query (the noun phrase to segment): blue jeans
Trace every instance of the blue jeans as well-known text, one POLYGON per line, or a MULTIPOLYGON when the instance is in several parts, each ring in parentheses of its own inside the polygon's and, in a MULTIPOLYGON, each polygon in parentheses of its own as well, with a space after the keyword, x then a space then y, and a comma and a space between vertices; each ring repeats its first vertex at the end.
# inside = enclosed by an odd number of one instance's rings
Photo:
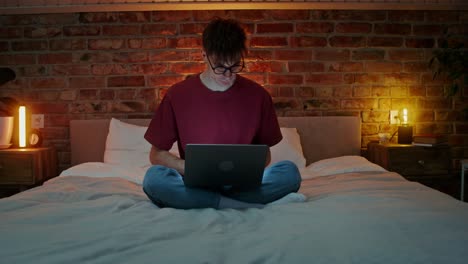
POLYGON ((143 183, 143 190, 152 202, 161 207, 169 207, 181 209, 204 208, 218 208, 221 195, 237 200, 249 203, 255 203, 266 204, 281 198, 289 193, 298 191, 301 183, 301 177, 297 167, 292 161, 281 161, 265 168, 263 176, 262 185, 258 188, 244 191, 228 190, 220 190, 219 192, 200 188, 190 188, 185 186, 181 175, 174 169, 163 166, 157 165, 150 167, 146 173, 143 183))

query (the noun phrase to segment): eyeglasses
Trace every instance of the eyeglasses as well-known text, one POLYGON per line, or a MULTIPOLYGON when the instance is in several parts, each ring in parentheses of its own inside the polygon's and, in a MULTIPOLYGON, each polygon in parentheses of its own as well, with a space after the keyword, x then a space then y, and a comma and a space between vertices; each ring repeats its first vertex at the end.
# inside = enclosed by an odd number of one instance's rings
POLYGON ((214 73, 220 75, 224 75, 228 70, 232 73, 230 74, 238 73, 242 71, 244 67, 244 61, 243 56, 241 62, 235 64, 229 67, 219 66, 213 67, 213 66, 208 56, 207 57, 208 61, 214 73))

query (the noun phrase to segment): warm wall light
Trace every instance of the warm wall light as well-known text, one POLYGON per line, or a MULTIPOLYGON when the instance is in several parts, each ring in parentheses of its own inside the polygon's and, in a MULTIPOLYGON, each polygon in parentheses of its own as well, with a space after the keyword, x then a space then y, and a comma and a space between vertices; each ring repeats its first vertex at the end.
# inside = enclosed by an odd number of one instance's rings
POLYGON ((19 147, 26 147, 26 107, 24 106, 20 106, 19 109, 19 147))

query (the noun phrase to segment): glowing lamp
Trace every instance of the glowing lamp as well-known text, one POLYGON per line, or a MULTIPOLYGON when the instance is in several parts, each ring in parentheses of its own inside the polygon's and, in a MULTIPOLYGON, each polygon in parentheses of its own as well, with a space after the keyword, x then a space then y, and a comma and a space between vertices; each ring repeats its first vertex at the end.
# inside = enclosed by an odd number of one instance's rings
POLYGON ((20 106, 19 109, 19 130, 18 128, 19 134, 18 133, 19 140, 19 147, 24 148, 22 147, 26 147, 26 107, 24 106, 20 106))
POLYGON ((410 144, 412 143, 413 131, 413 127, 408 125, 408 111, 405 107, 402 112, 402 126, 398 126, 398 143, 401 144, 410 144))

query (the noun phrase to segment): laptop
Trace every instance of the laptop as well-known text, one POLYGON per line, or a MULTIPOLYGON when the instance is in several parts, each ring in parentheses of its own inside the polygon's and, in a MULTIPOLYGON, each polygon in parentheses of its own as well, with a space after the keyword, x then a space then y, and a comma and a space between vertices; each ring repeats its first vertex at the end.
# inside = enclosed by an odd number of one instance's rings
POLYGON ((234 144, 187 144, 185 152, 185 161, 184 184, 188 187, 192 187, 216 189, 226 186, 230 186, 241 189, 249 189, 259 187, 261 184, 267 156, 268 146, 264 145, 234 144))

